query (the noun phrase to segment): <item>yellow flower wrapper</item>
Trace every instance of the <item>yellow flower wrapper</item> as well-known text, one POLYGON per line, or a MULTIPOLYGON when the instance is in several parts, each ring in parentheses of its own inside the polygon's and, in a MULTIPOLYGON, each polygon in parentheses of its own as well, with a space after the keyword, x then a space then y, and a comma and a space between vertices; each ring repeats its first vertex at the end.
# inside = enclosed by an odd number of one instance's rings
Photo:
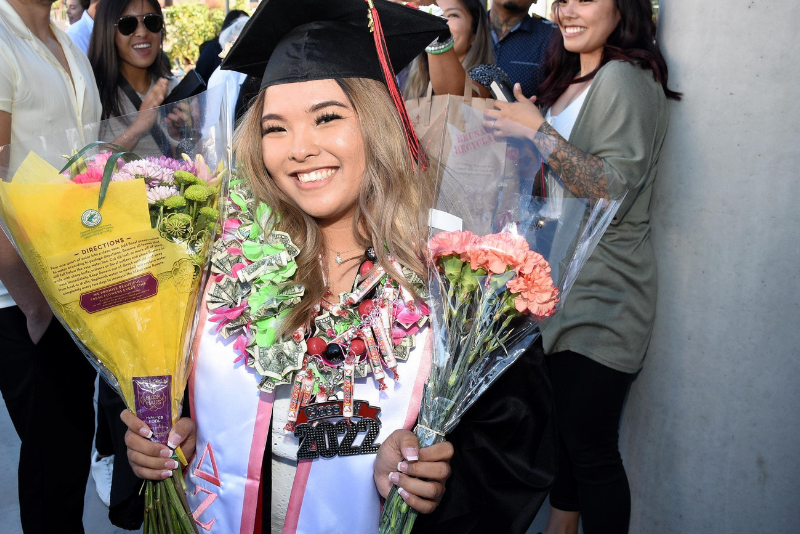
MULTIPOLYGON (((196 254, 185 245, 172 242, 151 227, 144 180, 112 182, 109 186, 98 225, 88 228, 82 220, 83 214, 96 208, 100 184, 50 183, 33 183, 24 165, 10 183, 0 183, 3 217, 8 222, 16 244, 45 296, 75 336, 108 372, 107 376, 116 378, 118 387, 128 406, 134 408, 133 377, 173 376, 171 399, 173 419, 178 414, 187 377, 189 323, 194 316, 202 266, 195 263, 196 254)), ((55 168, 48 169, 37 162, 38 172, 52 171, 39 177, 59 176, 55 168)))
MULTIPOLYGON (((228 108, 226 87, 220 86, 189 99, 152 109, 143 118, 151 124, 143 136, 133 125, 136 116, 119 117, 72 130, 0 147, 0 225, 24 261, 59 321, 65 326, 80 349, 124 399, 126 404, 154 432, 150 439, 166 445, 171 428, 179 417, 192 359, 192 340, 196 329, 201 288, 208 273, 211 246, 219 225, 220 200, 228 196, 232 110, 228 108)), ((176 468, 166 480, 145 480, 143 530, 145 534, 197 534, 197 525, 188 504, 181 470, 176 468)), ((171 457, 186 466, 184 454, 178 446, 171 457)))

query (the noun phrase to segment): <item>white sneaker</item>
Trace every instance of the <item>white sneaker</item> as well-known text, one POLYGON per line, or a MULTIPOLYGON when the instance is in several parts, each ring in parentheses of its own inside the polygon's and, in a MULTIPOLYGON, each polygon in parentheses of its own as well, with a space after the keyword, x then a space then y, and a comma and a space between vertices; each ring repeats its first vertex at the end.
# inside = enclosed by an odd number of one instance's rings
POLYGON ((97 492, 101 500, 106 506, 110 506, 110 496, 112 481, 114 455, 102 458, 98 458, 98 454, 96 450, 92 452, 91 465, 91 473, 94 480, 97 492))

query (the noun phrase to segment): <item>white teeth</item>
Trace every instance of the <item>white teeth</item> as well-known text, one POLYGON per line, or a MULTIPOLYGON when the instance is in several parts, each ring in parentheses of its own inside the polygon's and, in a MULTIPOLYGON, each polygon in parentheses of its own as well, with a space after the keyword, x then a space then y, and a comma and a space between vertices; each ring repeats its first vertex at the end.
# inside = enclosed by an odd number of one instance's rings
POLYGON ((298 180, 303 183, 318 181, 324 180, 332 175, 336 172, 336 169, 332 169, 323 169, 311 172, 312 173, 297 173, 298 180))
POLYGON ((134 50, 135 49, 138 49, 151 48, 151 45, 148 43, 140 43, 142 44, 133 45, 134 50))
POLYGON ((575 34, 583 32, 586 29, 583 27, 566 27, 565 29, 565 33, 568 34, 575 34))

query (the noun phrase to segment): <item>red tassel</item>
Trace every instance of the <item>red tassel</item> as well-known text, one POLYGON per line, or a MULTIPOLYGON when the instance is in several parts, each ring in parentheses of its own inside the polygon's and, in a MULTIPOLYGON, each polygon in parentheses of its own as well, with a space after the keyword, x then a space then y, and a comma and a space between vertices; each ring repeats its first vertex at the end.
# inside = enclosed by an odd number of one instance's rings
POLYGON ((409 116, 392 67, 384 35, 377 10, 371 0, 365 0, 370 8, 375 43, 378 56, 391 97, 401 118, 408 147, 413 159, 419 161, 423 171, 429 167, 425 152, 421 149, 420 143, 409 116))

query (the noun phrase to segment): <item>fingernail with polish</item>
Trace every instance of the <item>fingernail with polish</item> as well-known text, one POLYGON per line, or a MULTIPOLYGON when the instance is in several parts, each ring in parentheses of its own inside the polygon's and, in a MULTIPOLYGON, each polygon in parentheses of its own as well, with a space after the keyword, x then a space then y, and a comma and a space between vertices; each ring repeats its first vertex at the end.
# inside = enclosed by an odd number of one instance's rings
POLYGON ((178 468, 178 462, 173 460, 170 460, 166 462, 165 466, 167 469, 171 469, 173 470, 178 468))
POLYGON ((168 449, 162 449, 159 454, 160 454, 161 457, 168 458, 172 456, 172 452, 168 449))
POLYGON ((149 429, 145 427, 141 427, 139 431, 140 435, 148 439, 153 436, 153 432, 149 429))
POLYGON ((418 460, 418 452, 416 448, 412 447, 407 447, 404 451, 405 458, 410 461, 414 461, 418 460))
POLYGON ((403 473, 407 472, 408 466, 408 465, 406 462, 402 461, 400 462, 399 462, 397 467, 398 471, 403 472, 403 473))
POLYGON ((410 495, 409 494, 408 492, 401 487, 398 487, 398 492, 401 496, 404 499, 408 499, 410 495))
POLYGON ((399 481, 399 474, 395 472, 390 472, 388 477, 391 483, 396 485, 399 481))
POLYGON ((171 471, 163 471, 161 474, 162 478, 166 479, 167 478, 171 477, 172 474, 171 471))
POLYGON ((167 444, 169 448, 174 449, 180 444, 182 440, 181 436, 177 434, 173 434, 169 439, 169 440, 167 444))

